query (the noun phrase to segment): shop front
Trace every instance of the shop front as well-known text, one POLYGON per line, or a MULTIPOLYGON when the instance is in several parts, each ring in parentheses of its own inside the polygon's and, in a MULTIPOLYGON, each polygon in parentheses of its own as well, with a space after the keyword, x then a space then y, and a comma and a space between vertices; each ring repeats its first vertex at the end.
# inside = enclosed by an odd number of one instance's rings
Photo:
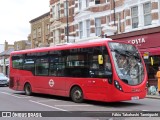
POLYGON ((118 40, 123 41, 134 44, 138 47, 144 59, 146 66, 148 74, 149 81, 148 81, 150 86, 152 85, 157 86, 157 80, 155 76, 158 69, 158 66, 160 66, 160 27, 155 27, 157 28, 153 28, 142 30, 137 31, 133 32, 127 33, 111 36, 112 39, 114 40, 118 40))
POLYGON ((13 50, 14 52, 14 48, 9 48, 9 49, 4 51, 1 53, 0 54, 0 72, 4 73, 6 76, 9 76, 9 60, 10 54, 13 50))

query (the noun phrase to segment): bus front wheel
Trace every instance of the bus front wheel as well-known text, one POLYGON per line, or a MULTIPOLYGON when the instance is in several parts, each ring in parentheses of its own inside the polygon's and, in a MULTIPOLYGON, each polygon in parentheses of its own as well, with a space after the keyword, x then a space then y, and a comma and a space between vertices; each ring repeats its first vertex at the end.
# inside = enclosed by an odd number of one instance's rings
POLYGON ((25 94, 29 96, 33 93, 32 92, 31 85, 27 83, 24 88, 25 94))
POLYGON ((80 87, 74 87, 73 89, 72 87, 71 94, 71 98, 74 102, 79 103, 83 102, 84 98, 83 100, 83 93, 80 87))

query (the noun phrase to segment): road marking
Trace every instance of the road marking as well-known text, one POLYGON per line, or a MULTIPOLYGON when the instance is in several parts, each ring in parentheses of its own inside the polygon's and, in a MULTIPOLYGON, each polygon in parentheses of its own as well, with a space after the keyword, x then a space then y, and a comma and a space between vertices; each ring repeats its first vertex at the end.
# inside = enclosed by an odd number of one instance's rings
POLYGON ((93 106, 91 105, 55 105, 55 106, 59 107, 57 106, 64 107, 62 106, 67 107, 82 107, 93 106))
POLYGON ((57 100, 50 99, 48 100, 40 100, 36 102, 46 102, 55 101, 59 101, 57 100))
POLYGON ((41 103, 36 101, 30 100, 28 101, 41 105, 51 108, 56 109, 62 111, 67 111, 68 113, 68 110, 63 109, 55 107, 41 103))
POLYGON ((144 111, 150 111, 148 110, 141 110, 144 111))
POLYGON ((14 95, 10 93, 4 92, 0 92, 3 94, 9 95, 17 98, 30 98, 30 96, 21 97, 14 95))

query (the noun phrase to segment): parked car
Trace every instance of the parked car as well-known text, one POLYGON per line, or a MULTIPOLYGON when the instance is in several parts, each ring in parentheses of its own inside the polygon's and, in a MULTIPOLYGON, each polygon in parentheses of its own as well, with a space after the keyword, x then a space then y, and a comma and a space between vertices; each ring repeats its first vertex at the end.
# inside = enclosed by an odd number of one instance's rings
POLYGON ((2 86, 8 86, 9 84, 9 78, 7 77, 2 73, 0 73, 0 86, 4 85, 2 86))

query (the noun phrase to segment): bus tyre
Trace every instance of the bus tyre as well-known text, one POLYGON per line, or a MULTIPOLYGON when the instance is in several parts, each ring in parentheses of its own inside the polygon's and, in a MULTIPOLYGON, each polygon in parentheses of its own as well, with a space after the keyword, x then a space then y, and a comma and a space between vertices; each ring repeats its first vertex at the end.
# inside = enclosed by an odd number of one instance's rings
POLYGON ((26 84, 24 90, 26 95, 30 96, 32 94, 31 85, 30 84, 26 84))
POLYGON ((73 89, 72 87, 71 94, 71 98, 74 102, 79 103, 83 102, 84 98, 83 100, 83 93, 80 87, 74 87, 73 89))

